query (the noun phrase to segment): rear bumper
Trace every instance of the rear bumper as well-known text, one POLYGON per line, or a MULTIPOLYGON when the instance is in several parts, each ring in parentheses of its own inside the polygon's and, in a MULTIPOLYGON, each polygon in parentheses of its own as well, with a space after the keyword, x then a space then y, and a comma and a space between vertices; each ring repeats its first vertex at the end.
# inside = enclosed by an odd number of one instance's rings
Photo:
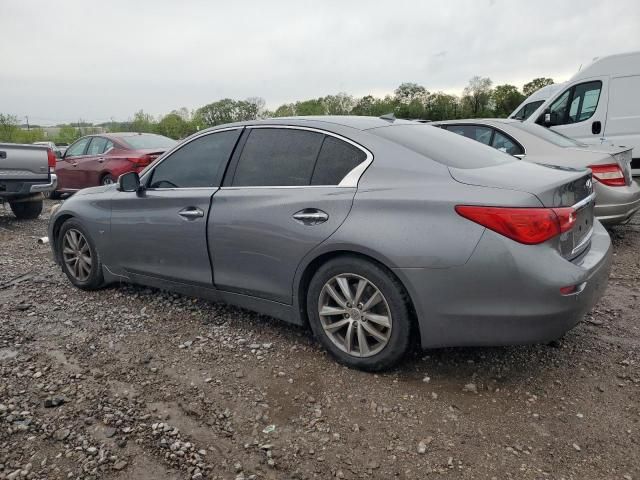
POLYGON ((54 174, 50 174, 48 180, 32 180, 28 181, 18 180, 0 180, 0 197, 8 199, 16 198, 44 192, 53 191, 57 186, 57 176, 54 174))
POLYGON ((580 321, 599 299, 606 288, 612 255, 609 235, 600 223, 596 221, 590 247, 578 260, 571 262, 564 259, 547 245, 527 246, 516 243, 488 230, 483 235, 473 255, 464 266, 446 269, 396 269, 395 271, 408 289, 416 310, 420 327, 422 347, 469 346, 494 346, 545 342, 558 338, 580 321), (579 293, 565 296, 560 293, 560 287, 580 285, 582 289, 579 293))
POLYGON ((596 205, 594 211, 595 215, 601 223, 608 225, 618 224, 624 222, 637 212, 640 208, 640 187, 635 181, 630 186, 622 187, 608 187, 600 184, 596 184, 596 205))

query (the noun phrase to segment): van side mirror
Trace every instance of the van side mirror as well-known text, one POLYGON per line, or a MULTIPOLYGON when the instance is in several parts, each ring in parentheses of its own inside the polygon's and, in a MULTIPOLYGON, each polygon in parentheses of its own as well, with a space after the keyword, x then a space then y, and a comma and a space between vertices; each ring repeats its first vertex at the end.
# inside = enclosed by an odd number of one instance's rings
POLYGON ((118 179, 118 190, 125 192, 134 192, 141 193, 142 188, 140 182, 139 176, 137 172, 128 172, 121 175, 118 179))

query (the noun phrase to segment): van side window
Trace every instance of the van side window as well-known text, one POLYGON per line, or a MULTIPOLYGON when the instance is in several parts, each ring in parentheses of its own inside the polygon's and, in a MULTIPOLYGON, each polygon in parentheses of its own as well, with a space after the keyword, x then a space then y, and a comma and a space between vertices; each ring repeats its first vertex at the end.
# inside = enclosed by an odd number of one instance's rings
MULTIPOLYGON (((602 81, 592 81, 576 85, 567 90, 550 106, 549 111, 551 117, 551 121, 550 125, 562 125, 575 123, 584 121, 590 118, 594 114, 597 107, 602 87, 602 81)), ((544 115, 543 113, 536 123, 544 123, 544 115)))

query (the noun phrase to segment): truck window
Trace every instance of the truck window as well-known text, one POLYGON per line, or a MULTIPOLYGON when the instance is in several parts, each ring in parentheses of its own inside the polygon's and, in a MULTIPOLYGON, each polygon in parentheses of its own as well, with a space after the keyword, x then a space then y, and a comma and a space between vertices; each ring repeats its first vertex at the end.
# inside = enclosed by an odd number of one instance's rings
POLYGON ((536 110, 544 103, 544 99, 543 100, 530 102, 524 105, 520 110, 510 117, 511 118, 524 121, 536 110))
MULTIPOLYGON (((553 102, 549 108, 549 112, 551 117, 550 126, 570 124, 584 121, 590 118, 594 114, 597 107, 602 87, 602 81, 592 81, 575 85, 568 89, 553 102)), ((543 112, 535 122, 544 125, 545 113, 543 112)))

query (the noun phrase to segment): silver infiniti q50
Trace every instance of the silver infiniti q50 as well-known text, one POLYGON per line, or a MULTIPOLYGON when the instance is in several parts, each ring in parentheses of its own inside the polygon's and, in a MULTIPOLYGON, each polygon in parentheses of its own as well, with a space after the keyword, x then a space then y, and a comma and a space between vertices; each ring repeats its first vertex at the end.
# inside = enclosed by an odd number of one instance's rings
POLYGON ((114 282, 132 282, 237 305, 301 325, 308 324, 322 345, 344 364, 368 370, 386 369, 399 361, 415 341, 423 347, 514 344, 546 341, 559 337, 579 321, 604 292, 610 266, 611 246, 608 234, 595 218, 591 171, 548 167, 520 161, 492 148, 427 125, 392 119, 365 117, 302 117, 247 122, 220 126, 197 133, 170 150, 140 174, 126 173, 113 185, 84 189, 62 204, 49 221, 49 236, 55 258, 74 286, 91 290, 114 282))

